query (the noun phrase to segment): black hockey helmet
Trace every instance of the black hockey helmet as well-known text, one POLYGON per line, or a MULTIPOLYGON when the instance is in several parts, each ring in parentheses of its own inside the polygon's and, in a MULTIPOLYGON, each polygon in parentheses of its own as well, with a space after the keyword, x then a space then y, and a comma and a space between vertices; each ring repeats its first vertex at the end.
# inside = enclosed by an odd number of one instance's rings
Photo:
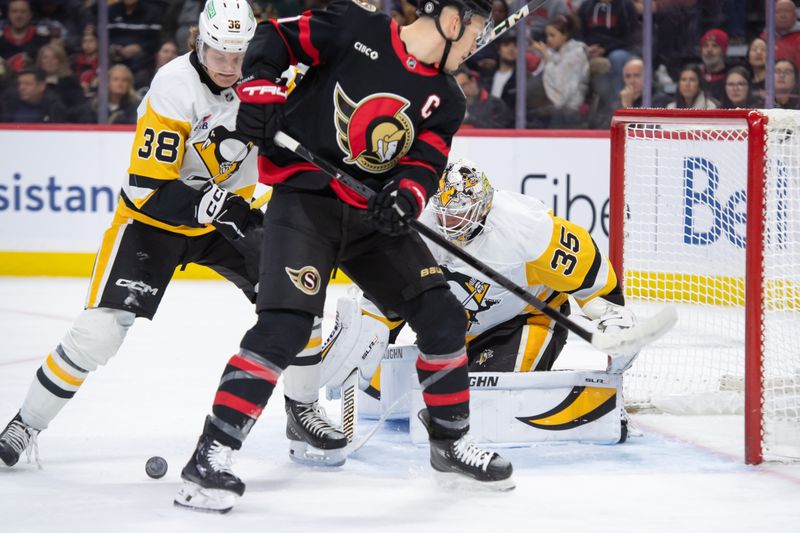
POLYGON ((463 18, 471 14, 478 15, 488 19, 490 18, 493 5, 493 0, 418 0, 418 15, 423 15, 434 16, 438 15, 445 6, 449 5, 458 9, 462 14, 463 18))
POLYGON ((477 39, 477 43, 480 48, 490 40, 493 33, 493 24, 491 15, 493 0, 417 0, 417 16, 428 16, 434 19, 437 30, 446 42, 442 57, 439 64, 439 69, 443 70, 452 44, 463 36, 466 26, 471 25, 473 16, 485 17, 485 21, 477 39), (447 37, 441 28, 439 16, 445 6, 451 6, 458 10, 461 21, 459 32, 455 38, 447 37))

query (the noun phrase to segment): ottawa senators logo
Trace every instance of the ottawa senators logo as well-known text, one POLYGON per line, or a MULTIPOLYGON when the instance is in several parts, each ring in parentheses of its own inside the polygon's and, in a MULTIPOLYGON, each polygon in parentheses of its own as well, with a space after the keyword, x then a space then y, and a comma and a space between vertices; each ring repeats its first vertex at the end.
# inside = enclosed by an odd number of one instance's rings
MULTIPOLYGON (((221 183, 228 179, 238 168, 247 156, 253 147, 253 143, 248 141, 246 143, 223 126, 218 126, 211 130, 206 140, 196 142, 192 145, 211 177, 215 177, 215 183, 221 183)), ((199 177, 203 182, 207 178, 199 177)))
POLYGON ((489 309, 502 301, 499 299, 486 298, 491 285, 483 281, 449 269, 443 266, 442 269, 451 289, 461 303, 466 312, 468 320, 468 332, 474 324, 480 324, 478 314, 489 309))
POLYGON ((395 166, 398 160, 408 152, 414 137, 414 128, 405 111, 410 105, 409 101, 396 95, 388 93, 379 93, 368 97, 356 103, 350 100, 337 82, 334 95, 335 113, 334 120, 338 134, 337 141, 340 148, 347 156, 342 160, 347 164, 353 164, 370 173, 381 173, 395 166))
POLYGON ((299 269, 293 269, 289 267, 285 267, 285 270, 291 281, 294 286, 304 293, 312 296, 318 293, 321 285, 321 278, 317 269, 312 266, 305 266, 299 269))

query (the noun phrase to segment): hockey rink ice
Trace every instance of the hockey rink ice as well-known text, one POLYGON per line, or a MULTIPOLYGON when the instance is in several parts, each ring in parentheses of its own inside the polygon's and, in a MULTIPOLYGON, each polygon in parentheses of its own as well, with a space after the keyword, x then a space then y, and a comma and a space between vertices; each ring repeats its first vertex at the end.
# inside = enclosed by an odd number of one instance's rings
MULTIPOLYGON (((242 334, 255 322, 252 307, 230 283, 211 281, 176 281, 169 287, 154 322, 138 319, 117 357, 89 377, 78 394, 38 440, 43 470, 23 458, 12 470, 0 465, 0 532, 190 532, 223 531, 232 533, 305 531, 336 532, 400 531, 417 533, 488 532, 800 532, 800 464, 751 467, 743 463, 741 417, 676 417, 668 415, 633 415, 633 423, 643 434, 621 445, 545 444, 501 451, 514 463, 516 490, 506 493, 454 489, 440 484, 428 464, 428 448, 413 446, 403 424, 389 423, 342 467, 325 471, 296 464, 288 459, 281 384, 242 450, 235 455, 234 471, 247 483, 246 493, 228 515, 211 515, 175 508, 171 502, 180 484, 179 473, 194 447, 226 360, 235 352, 242 334), (144 472, 145 461, 156 454, 168 459, 169 471, 163 479, 151 480, 144 472)), ((87 279, 0 278, 0 428, 16 413, 37 368, 82 308, 87 279)), ((559 365, 603 369, 606 359, 578 340, 569 343, 559 365)), ((322 335, 332 328, 336 297, 347 287, 331 286, 322 335)), ((338 402, 323 402, 334 420, 338 419, 338 402)), ((361 435, 372 422, 360 422, 361 435)))

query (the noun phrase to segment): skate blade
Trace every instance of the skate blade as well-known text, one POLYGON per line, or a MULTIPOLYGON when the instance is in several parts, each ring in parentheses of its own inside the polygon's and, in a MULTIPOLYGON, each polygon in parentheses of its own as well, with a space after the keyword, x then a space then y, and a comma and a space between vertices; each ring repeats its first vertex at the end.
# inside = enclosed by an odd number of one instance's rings
POLYGON ((466 475, 452 472, 442 472, 434 470, 434 478, 438 485, 444 488, 451 490, 481 491, 494 492, 506 492, 514 489, 516 485, 512 477, 503 480, 491 481, 480 481, 466 475))
POLYGON ((197 484, 189 481, 184 480, 183 484, 179 490, 174 500, 174 505, 196 511, 224 514, 231 510, 237 498, 236 494, 230 491, 217 489, 210 489, 204 488, 197 484))
POLYGON ((289 458, 298 463, 311 466, 326 467, 338 467, 344 465, 347 457, 345 448, 330 450, 324 450, 313 447, 307 443, 302 441, 290 441, 289 458))

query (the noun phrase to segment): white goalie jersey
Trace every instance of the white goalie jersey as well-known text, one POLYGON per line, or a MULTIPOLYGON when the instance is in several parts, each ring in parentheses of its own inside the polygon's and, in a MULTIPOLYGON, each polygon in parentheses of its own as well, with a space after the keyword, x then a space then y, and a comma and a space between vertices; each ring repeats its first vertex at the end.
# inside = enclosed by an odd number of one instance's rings
POLYGON ((220 187, 249 199, 253 196, 258 178, 255 149, 253 145, 234 134, 239 100, 233 88, 220 89, 212 83, 191 52, 173 60, 158 71, 149 90, 139 106, 135 138, 131 152, 128 173, 122 188, 123 201, 118 209, 122 214, 148 224, 188 235, 199 235, 214 230, 210 227, 195 227, 169 224, 148 215, 147 203, 154 197, 154 192, 168 181, 179 180, 197 190, 212 177, 220 187))
MULTIPOLYGON (((541 300, 556 308, 561 306, 571 293, 581 305, 595 297, 607 294, 617 285, 616 277, 607 258, 599 252, 592 238, 585 229, 552 214, 542 202, 532 197, 507 191, 496 191, 483 231, 464 246, 464 250, 498 271, 520 286, 526 287, 541 300)), ((433 243, 427 242, 437 262, 442 268, 452 291, 463 305, 468 315, 468 339, 474 338, 490 328, 522 314, 536 315, 540 313, 507 290, 433 243)), ((428 207, 421 216, 420 221, 430 227, 435 227, 435 213, 428 207)))

